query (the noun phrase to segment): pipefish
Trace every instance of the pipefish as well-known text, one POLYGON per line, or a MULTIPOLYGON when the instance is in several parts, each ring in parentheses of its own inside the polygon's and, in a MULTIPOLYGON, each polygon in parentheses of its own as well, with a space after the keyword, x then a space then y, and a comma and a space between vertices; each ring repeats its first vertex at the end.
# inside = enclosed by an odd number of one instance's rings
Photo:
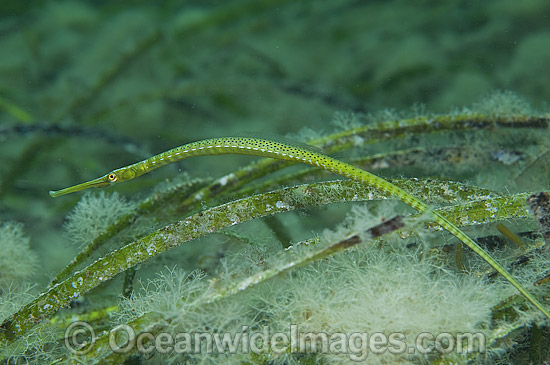
POLYGON ((371 173, 307 147, 280 141, 259 138, 241 137, 224 137, 201 140, 180 146, 128 166, 116 169, 99 178, 60 190, 49 192, 50 196, 55 197, 92 188, 102 187, 131 180, 152 170, 176 161, 195 156, 233 154, 239 154, 259 156, 304 163, 315 167, 319 167, 334 173, 374 187, 380 191, 396 198, 420 212, 429 214, 435 222, 459 239, 482 258, 508 281, 529 301, 550 319, 550 312, 530 293, 501 265, 487 252, 461 230, 438 212, 431 209, 426 203, 393 184, 371 173))

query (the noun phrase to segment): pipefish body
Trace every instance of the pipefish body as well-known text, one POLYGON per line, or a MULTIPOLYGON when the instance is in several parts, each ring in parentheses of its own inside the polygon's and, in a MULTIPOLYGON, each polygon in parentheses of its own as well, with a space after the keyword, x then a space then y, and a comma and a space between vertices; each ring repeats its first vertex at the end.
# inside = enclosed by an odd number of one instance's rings
POLYGON ((372 186, 382 192, 395 197, 420 212, 429 214, 433 220, 460 240, 481 257, 516 288, 527 299, 550 319, 550 312, 530 293, 503 267, 488 253, 456 226, 443 216, 430 208, 427 204, 404 190, 385 180, 373 174, 342 161, 328 156, 305 146, 294 145, 290 143, 259 138, 241 137, 224 137, 207 139, 183 145, 172 149, 131 165, 114 170, 99 178, 57 191, 50 191, 50 196, 55 197, 95 187, 102 187, 131 180, 152 170, 176 161, 195 156, 233 154, 251 155, 305 163, 312 166, 321 168, 364 184, 372 186))

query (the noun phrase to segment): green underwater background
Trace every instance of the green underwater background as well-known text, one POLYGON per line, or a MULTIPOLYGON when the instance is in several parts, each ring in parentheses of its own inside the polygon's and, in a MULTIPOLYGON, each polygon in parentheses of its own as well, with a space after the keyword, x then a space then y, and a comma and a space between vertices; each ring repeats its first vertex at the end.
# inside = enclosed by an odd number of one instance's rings
POLYGON ((363 362, 389 364, 550 364, 550 321, 483 260, 424 215, 378 190, 305 165, 241 155, 214 155, 181 160, 126 183, 52 198, 47 192, 79 184, 172 148, 206 138, 241 135, 305 143, 388 180, 430 205, 469 235, 550 310, 550 2, 543 0, 440 1, 272 0, 194 1, 8 1, 0 4, 0 336, 1 363, 210 364, 322 364, 363 362), (145 340, 141 349, 131 339, 111 334, 122 325, 155 337, 202 333, 289 333, 292 325, 302 333, 405 335, 406 350, 367 342, 360 336, 343 348, 309 344, 295 352, 286 344, 263 343, 260 351, 216 351, 205 343, 179 351, 175 344, 145 340), (421 333, 444 334, 442 347, 420 352, 415 339, 421 333), (462 333, 478 333, 486 342, 460 352, 452 339, 462 333), (129 351, 115 351, 113 342, 129 351))

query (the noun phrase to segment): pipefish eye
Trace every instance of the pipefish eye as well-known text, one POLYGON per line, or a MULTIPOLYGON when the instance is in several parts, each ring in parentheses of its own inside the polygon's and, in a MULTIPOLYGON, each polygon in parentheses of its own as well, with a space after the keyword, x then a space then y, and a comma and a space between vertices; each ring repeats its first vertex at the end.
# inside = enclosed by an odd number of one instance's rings
POLYGON ((117 175, 114 173, 109 173, 107 177, 110 182, 115 182, 117 179, 117 175))

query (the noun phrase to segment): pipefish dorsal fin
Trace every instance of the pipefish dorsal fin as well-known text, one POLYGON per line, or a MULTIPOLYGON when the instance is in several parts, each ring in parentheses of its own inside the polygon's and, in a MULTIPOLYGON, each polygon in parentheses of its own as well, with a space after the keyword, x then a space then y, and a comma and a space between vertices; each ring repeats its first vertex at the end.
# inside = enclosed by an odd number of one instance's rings
POLYGON ((251 138, 271 141, 276 142, 298 148, 303 149, 319 154, 325 155, 329 155, 320 148, 295 139, 274 133, 268 132, 240 132, 236 134, 235 133, 234 137, 247 138, 251 138))

